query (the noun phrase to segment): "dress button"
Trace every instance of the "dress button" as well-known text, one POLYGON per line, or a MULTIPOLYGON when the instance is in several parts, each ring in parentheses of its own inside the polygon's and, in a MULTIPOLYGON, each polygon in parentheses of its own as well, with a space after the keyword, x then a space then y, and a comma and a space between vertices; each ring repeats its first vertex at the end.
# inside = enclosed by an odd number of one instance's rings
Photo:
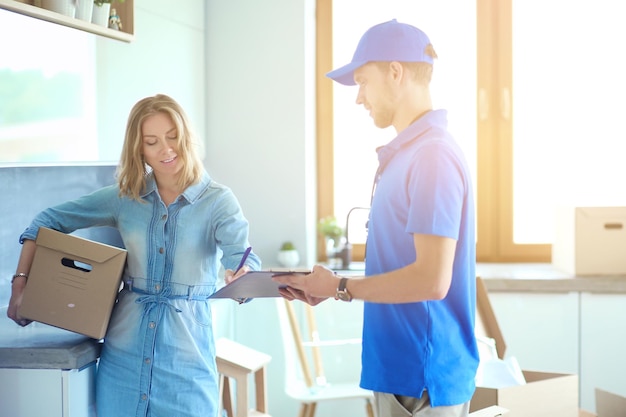
POLYGON ((161 287, 160 284, 156 284, 155 287, 154 287, 156 291, 160 291, 161 287))
POLYGON ((159 253, 162 254, 164 253, 164 248, 160 247, 162 248, 159 248, 159 253))
POLYGON ((163 215, 162 218, 162 220, 166 220, 167 219, 167 215, 163 215))
POLYGON ((141 397, 141 398, 143 401, 147 400, 147 396, 146 394, 142 394, 141 397))
POLYGON ((149 328, 154 329, 156 325, 155 322, 149 322, 149 328))
POLYGON ((149 358, 145 358, 145 362, 146 364, 150 364, 151 363, 151 359, 149 358))

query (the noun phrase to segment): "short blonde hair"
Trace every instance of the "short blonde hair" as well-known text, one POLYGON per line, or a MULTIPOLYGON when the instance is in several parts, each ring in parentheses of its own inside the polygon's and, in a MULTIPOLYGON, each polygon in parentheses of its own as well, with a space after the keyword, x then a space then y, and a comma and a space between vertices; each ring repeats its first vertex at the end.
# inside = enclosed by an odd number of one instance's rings
POLYGON ((142 154, 143 141, 142 136, 142 126, 145 119, 159 112, 169 115, 177 129, 178 145, 178 156, 182 162, 183 167, 177 183, 183 190, 200 180, 203 170, 203 165, 196 151, 197 140, 190 123, 182 107, 172 98, 162 93, 151 97, 147 97, 137 102, 131 110, 128 118, 124 142, 117 173, 117 179, 121 195, 140 201, 140 197, 146 186, 146 176, 149 171, 142 154))
POLYGON ((404 62, 402 63, 413 75, 413 79, 419 83, 429 85, 432 79, 433 67, 432 64, 421 62, 404 62))
MULTIPOLYGON (((428 63, 422 62, 399 62, 411 76, 413 80, 421 84, 429 85, 432 79, 433 65, 428 63)), ((377 61, 373 62, 379 69, 381 71, 386 73, 389 69, 390 62, 384 61, 377 61)))
MULTIPOLYGON (((426 62, 401 62, 405 69, 412 73, 413 77, 413 80, 421 84, 429 85, 432 79, 433 65, 426 62)), ((428 44, 425 49, 425 54, 435 59, 438 57, 432 44, 428 44)), ((379 68, 382 71, 386 72, 389 68, 389 62, 383 61, 374 62, 379 68)))

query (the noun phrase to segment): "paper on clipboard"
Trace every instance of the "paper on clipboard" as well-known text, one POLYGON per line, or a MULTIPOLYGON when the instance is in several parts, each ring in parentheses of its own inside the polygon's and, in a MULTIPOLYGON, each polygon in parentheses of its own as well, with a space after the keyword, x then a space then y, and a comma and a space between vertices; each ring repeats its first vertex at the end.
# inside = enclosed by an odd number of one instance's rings
POLYGON ((238 299, 255 298, 280 297, 279 287, 284 287, 283 285, 273 281, 272 277, 279 275, 307 275, 309 271, 304 272, 300 271, 250 271, 229 284, 216 291, 210 298, 223 298, 238 299))

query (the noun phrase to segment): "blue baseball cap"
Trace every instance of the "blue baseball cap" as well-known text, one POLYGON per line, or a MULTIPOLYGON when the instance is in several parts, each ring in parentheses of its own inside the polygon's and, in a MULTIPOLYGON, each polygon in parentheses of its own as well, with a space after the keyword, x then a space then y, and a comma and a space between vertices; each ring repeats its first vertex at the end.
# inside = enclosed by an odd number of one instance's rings
POLYGON ((369 62, 379 61, 386 62, 396 61, 401 62, 424 62, 433 64, 435 55, 428 37, 423 31, 411 25, 399 22, 394 18, 393 20, 376 25, 367 30, 360 40, 351 62, 326 74, 326 76, 344 85, 356 85, 353 78, 353 71, 369 62))

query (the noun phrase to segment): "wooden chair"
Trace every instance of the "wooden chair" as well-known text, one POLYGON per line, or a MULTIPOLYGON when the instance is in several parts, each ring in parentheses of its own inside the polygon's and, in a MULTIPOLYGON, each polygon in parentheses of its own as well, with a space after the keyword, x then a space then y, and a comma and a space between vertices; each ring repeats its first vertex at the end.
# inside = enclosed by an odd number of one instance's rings
POLYGON ((503 359, 505 355, 506 345, 501 331, 496 319, 495 313, 491 305, 489 298, 488 291, 484 282, 480 277, 476 277, 476 311, 475 334, 479 343, 479 349, 484 347, 485 338, 493 340, 498 358, 503 359))
POLYGON ((270 356, 225 338, 222 338, 216 341, 216 359, 218 371, 220 375, 220 395, 223 409, 228 417, 269 417, 267 406, 266 375, 265 370, 267 363, 271 360, 270 356), (248 409, 248 381, 253 377, 255 385, 256 409, 248 409), (232 400, 233 396, 230 383, 231 379, 235 381, 236 391, 235 395, 236 401, 236 407, 234 410, 232 400))
POLYGON ((298 303, 304 308, 306 325, 307 330, 305 339, 294 308, 295 304, 279 297, 276 301, 284 351, 285 371, 285 392, 291 397, 301 402, 299 417, 313 417, 318 403, 325 401, 349 399, 361 399, 365 401, 366 413, 368 417, 374 417, 373 402, 374 397, 372 392, 359 387, 357 383, 334 383, 327 380, 323 365, 321 348, 352 344, 361 344, 361 339, 322 340, 315 321, 314 308, 304 303, 298 303))

